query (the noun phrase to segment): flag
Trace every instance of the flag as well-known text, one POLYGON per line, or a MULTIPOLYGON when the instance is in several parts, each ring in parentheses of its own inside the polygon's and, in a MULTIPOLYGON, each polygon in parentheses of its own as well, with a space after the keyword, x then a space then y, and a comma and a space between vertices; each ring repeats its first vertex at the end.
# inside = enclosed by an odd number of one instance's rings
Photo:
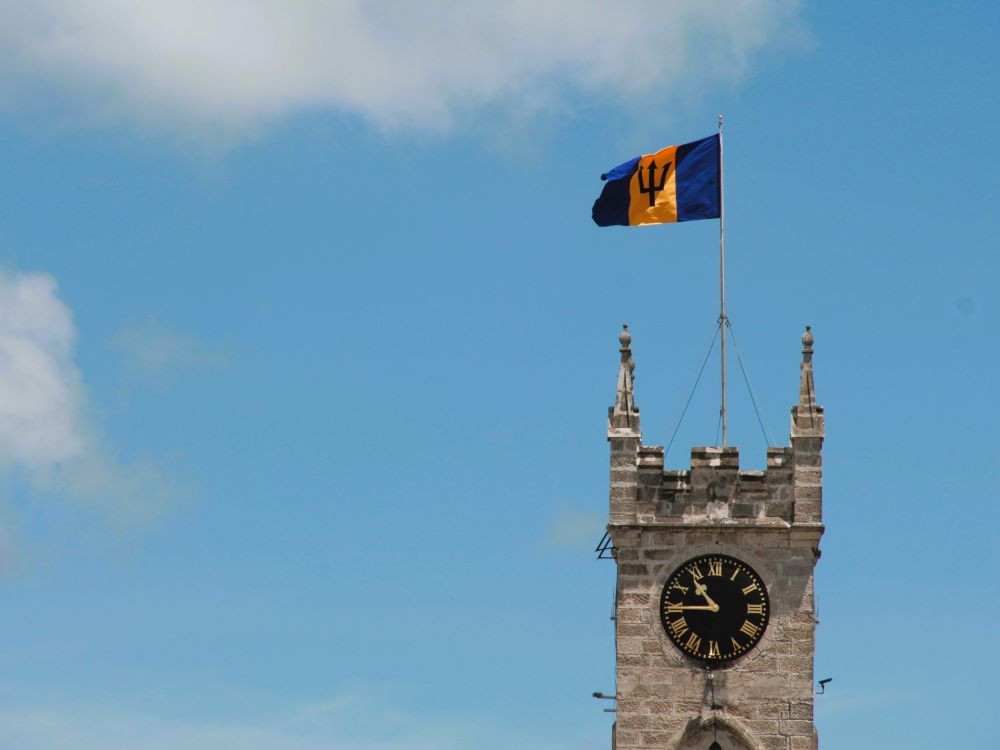
POLYGON ((719 218, 721 202, 721 159, 720 136, 717 134, 694 142, 665 148, 655 153, 636 157, 614 168, 600 177, 607 182, 593 207, 592 218, 598 226, 624 225, 631 226, 719 218))

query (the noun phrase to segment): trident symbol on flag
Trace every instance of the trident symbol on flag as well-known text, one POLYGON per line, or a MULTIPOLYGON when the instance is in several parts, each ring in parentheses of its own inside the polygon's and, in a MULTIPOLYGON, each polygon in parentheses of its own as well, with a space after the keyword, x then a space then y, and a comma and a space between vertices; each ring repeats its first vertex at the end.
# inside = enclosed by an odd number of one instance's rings
POLYGON ((648 174, 647 182, 644 184, 641 167, 638 171, 639 189, 640 194, 649 195, 649 206, 654 207, 656 193, 661 192, 664 188, 671 163, 667 162, 664 167, 660 177, 659 184, 655 184, 655 174, 657 167, 654 160, 650 162, 647 168, 648 174))

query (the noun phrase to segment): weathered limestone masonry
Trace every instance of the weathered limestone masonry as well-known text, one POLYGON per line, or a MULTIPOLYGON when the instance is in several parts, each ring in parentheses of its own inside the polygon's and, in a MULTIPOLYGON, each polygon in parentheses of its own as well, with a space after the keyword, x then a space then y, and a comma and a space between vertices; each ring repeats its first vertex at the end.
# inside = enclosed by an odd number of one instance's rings
POLYGON ((825 431, 823 409, 815 403, 812 366, 813 336, 807 326, 803 343, 799 399, 791 414, 791 446, 767 448, 767 471, 740 471, 737 447, 692 447, 690 469, 665 472, 663 446, 642 446, 639 410, 634 403, 631 339, 626 327, 620 336, 621 357, 615 405, 609 409, 608 435, 611 451, 609 529, 618 565, 616 607, 617 711, 612 743, 614 749, 708 750, 714 741, 724 750, 815 750, 818 745, 813 723, 814 596, 813 573, 822 533, 822 445, 825 431), (669 574, 690 558, 712 552, 731 555, 750 563, 767 585, 772 617, 761 641, 747 655, 711 670, 680 652, 666 635, 659 616, 660 593, 669 574))

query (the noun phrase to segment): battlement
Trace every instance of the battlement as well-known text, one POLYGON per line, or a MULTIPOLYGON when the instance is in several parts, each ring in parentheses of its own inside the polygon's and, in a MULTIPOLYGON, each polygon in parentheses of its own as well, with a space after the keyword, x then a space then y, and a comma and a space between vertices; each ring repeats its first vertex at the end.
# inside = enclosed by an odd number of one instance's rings
MULTIPOLYGON (((622 505, 621 510, 631 521, 654 522, 719 523, 723 522, 744 523, 752 519, 758 521, 770 519, 791 524, 794 498, 793 452, 791 448, 772 447, 767 450, 767 471, 740 470, 738 447, 692 447, 690 468, 683 470, 664 470, 664 447, 639 445, 636 457, 637 467, 634 512, 622 505)), ((613 513, 613 520, 624 521, 621 517, 613 513)))
POLYGON ((766 471, 741 471, 737 446, 693 446, 688 470, 665 470, 663 446, 643 444, 634 395, 634 362, 631 355, 631 338, 626 329, 621 336, 621 361, 615 406, 609 409, 608 436, 611 446, 610 523, 615 524, 781 525, 822 523, 822 447, 825 430, 823 408, 816 404, 813 381, 813 336, 808 326, 804 334, 798 403, 792 409, 789 447, 767 447, 766 471))

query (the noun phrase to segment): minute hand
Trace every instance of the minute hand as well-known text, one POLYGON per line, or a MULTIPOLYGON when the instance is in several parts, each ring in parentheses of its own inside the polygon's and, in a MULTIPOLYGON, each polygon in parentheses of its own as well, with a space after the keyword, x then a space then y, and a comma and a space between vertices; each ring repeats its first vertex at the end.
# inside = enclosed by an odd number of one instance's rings
POLYGON ((708 611, 717 612, 719 609, 718 605, 710 601, 710 603, 706 605, 669 605, 669 610, 708 611))

